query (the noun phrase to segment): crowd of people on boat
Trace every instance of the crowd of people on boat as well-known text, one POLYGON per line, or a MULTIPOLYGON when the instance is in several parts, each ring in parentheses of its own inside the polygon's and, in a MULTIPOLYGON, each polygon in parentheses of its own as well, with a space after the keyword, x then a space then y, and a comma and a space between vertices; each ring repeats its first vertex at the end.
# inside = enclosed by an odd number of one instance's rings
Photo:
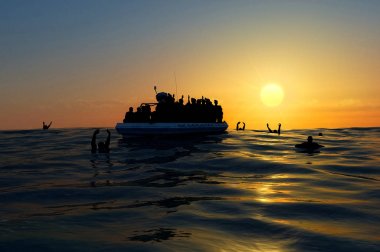
MULTIPOLYGON (((123 122, 126 123, 139 122, 147 122, 151 123, 158 122, 193 122, 208 123, 223 122, 223 110, 216 99, 213 104, 210 99, 202 97, 201 99, 197 99, 188 97, 186 105, 184 102, 184 98, 183 96, 178 100, 176 102, 174 94, 161 92, 156 94, 157 103, 143 103, 139 108, 138 106, 136 113, 131 106, 128 112, 126 112, 123 122), (155 111, 151 111, 151 106, 156 106, 155 111)), ((91 153, 109 153, 110 138, 111 134, 109 130, 106 130, 108 134, 106 141, 97 143, 96 141, 96 137, 99 133, 99 129, 96 129, 93 134, 91 144, 91 153)), ((294 145, 296 148, 303 149, 309 152, 313 152, 324 146, 312 141, 313 137, 309 136, 306 142, 294 145)), ((269 133, 281 134, 281 123, 278 124, 278 130, 272 130, 267 122, 267 128, 269 133)), ((245 122, 238 122, 236 126, 236 131, 245 131, 245 122)), ((49 129, 52 123, 47 124, 43 121, 43 130, 49 129)), ((317 135, 321 136, 324 134, 320 133, 317 135)))
POLYGON ((174 94, 161 92, 156 95, 157 103, 143 103, 135 112, 131 106, 128 112, 126 112, 123 123, 140 122, 197 122, 208 123, 223 122, 223 111, 217 100, 214 100, 214 104, 210 99, 203 97, 199 99, 191 98, 188 96, 186 105, 184 101, 183 95, 180 99, 176 100, 174 94), (150 108, 155 105, 155 112, 150 108))

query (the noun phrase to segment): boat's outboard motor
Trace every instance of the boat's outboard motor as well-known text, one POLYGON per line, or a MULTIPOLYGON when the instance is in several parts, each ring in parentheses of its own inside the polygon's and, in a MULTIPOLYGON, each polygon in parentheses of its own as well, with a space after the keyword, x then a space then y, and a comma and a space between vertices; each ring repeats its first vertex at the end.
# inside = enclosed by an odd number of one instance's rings
POLYGON ((162 102, 166 102, 166 100, 168 96, 168 94, 164 92, 159 92, 161 93, 156 94, 156 98, 157 102, 161 103, 162 102))

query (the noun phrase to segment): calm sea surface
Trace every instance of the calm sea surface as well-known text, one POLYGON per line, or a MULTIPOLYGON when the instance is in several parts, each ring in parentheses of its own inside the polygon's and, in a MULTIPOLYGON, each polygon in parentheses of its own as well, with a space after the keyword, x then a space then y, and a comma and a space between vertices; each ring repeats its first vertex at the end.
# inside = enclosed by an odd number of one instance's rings
MULTIPOLYGON (((0 131, 0 251, 380 251, 380 128, 351 128, 347 129, 284 130, 281 136, 261 131, 230 131, 226 134, 202 137, 124 139, 113 130, 111 138, 111 152, 107 154, 90 154, 90 141, 94 129, 64 129, 12 131, 0 131), (313 135, 316 142, 326 146, 317 153, 296 152, 294 145, 305 141, 308 135, 313 135)), ((107 133, 102 129, 97 139, 104 141, 107 133)))

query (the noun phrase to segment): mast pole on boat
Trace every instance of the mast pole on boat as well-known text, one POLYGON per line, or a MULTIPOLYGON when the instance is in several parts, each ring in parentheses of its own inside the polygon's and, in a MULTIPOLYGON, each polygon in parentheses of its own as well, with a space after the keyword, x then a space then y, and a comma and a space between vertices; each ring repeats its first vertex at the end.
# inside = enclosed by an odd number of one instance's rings
POLYGON ((177 98, 178 100, 177 89, 177 85, 176 72, 174 72, 175 83, 176 91, 175 95, 177 98))

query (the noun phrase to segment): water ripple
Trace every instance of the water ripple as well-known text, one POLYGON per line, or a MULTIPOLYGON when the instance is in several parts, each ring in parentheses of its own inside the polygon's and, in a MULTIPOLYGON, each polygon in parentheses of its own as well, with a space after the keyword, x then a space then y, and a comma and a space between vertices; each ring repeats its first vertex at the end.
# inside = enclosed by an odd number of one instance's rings
MULTIPOLYGON (((284 130, 281 136, 273 135, 263 131, 231 131, 226 134, 210 136, 140 138, 124 139, 112 131, 111 152, 107 154, 90 154, 90 142, 93 129, 74 129, 7 131, 0 131, 0 196, 2 204, 0 211, 0 251, 48 250, 61 251, 73 250, 110 251, 380 251, 380 211, 378 207, 380 203, 380 156, 378 152, 380 141, 380 128, 349 128, 345 129, 284 130), (305 141, 308 135, 313 135, 316 141, 325 146, 318 152, 306 153, 297 151, 293 145, 305 141)), ((103 129, 98 138, 107 137, 103 129)))

